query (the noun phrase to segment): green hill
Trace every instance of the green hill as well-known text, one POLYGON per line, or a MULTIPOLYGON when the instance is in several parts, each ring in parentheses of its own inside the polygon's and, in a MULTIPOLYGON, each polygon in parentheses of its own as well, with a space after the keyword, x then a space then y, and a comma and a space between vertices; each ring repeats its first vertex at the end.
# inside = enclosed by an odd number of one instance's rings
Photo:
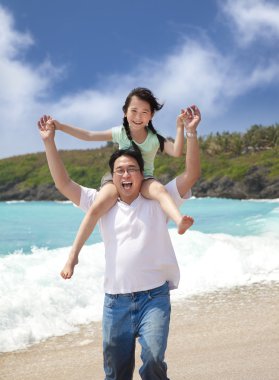
MULTIPOLYGON (((193 189, 194 196, 205 196, 224 197, 241 199, 246 198, 279 198, 279 124, 266 127, 257 125, 253 126, 244 134, 226 132, 199 138, 201 152, 202 174, 200 179, 193 189)), ((0 200, 50 200, 63 198, 55 189, 49 172, 44 152, 13 157, 0 160, 0 200)), ((90 187, 98 187, 102 177, 108 170, 108 158, 115 148, 111 143, 104 147, 91 150, 81 150, 61 151, 62 158, 72 179, 83 185, 90 187)), ((164 154, 158 154, 155 163, 155 176, 164 183, 183 171, 184 165, 184 157, 178 158, 172 158, 164 154)))

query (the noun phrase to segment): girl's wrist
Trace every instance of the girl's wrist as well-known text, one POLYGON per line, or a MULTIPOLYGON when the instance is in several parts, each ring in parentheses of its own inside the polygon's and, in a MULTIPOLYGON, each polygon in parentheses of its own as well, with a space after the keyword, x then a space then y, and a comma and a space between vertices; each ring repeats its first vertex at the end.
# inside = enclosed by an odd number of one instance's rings
POLYGON ((177 123, 176 126, 176 128, 181 130, 182 128, 184 131, 184 127, 183 123, 177 123))
POLYGON ((184 122, 181 118, 177 117, 176 122, 176 127, 179 128, 184 128, 184 122))

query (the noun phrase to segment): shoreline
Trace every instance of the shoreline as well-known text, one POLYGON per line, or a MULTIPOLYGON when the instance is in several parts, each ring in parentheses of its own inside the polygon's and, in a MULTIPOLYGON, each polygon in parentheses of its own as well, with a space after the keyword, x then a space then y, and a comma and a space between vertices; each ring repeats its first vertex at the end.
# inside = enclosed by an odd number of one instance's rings
MULTIPOLYGON (((168 347, 166 355, 166 359, 168 366, 168 375, 171 380, 275 380, 279 379, 279 364, 278 360, 279 344, 279 282, 253 284, 248 286, 225 289, 211 293, 197 295, 184 299, 172 301, 172 314, 168 347)), ((103 379, 101 322, 95 322, 88 325, 81 326, 78 332, 59 337, 53 337, 44 342, 36 344, 24 350, 0 354, 0 380, 36 380, 43 379, 72 380, 103 379)), ((133 380, 139 380, 138 370, 141 364, 139 359, 140 348, 137 343, 136 354, 136 366, 133 380)))
MULTIPOLYGON (((274 198, 273 197, 267 198, 231 198, 219 196, 197 196, 193 195, 189 198, 192 199, 221 199, 228 200, 245 201, 260 202, 264 202, 279 203, 279 199, 278 197, 274 198)), ((59 199, 37 199, 33 198, 35 199, 16 199, 0 200, 0 203, 13 204, 21 203, 42 202, 51 202, 61 204, 70 204, 75 205, 70 201, 66 199, 63 200, 59 199)))

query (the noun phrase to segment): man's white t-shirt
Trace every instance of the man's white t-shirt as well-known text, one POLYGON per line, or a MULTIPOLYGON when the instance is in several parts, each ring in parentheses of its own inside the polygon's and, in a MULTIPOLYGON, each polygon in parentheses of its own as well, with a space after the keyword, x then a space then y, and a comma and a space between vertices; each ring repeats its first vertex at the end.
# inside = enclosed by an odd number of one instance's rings
MULTIPOLYGON (((168 280, 170 289, 174 289, 178 287, 180 276, 179 268, 168 230, 167 226, 168 218, 161 208, 159 202, 147 199, 140 195, 129 205, 120 200, 99 220, 100 231, 105 245, 105 270, 104 289, 106 293, 113 294, 120 294, 146 290, 155 288, 163 284, 168 280)), ((83 187, 82 186, 81 191, 80 208, 86 212, 94 201, 97 195, 97 190, 83 187)), ((182 199, 176 187, 176 179, 165 186, 178 207, 191 195, 190 190, 182 199)))

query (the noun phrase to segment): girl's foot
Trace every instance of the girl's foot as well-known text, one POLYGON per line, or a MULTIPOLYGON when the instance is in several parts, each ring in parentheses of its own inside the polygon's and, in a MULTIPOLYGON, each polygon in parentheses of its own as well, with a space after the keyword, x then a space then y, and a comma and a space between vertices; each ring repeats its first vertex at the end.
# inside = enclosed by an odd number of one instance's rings
POLYGON ((178 232, 179 234, 183 234, 187 231, 186 230, 190 228, 194 222, 194 219, 191 217, 186 215, 182 217, 180 222, 179 222, 177 226, 178 228, 178 232))
POLYGON ((60 274, 63 279, 70 279, 72 276, 74 272, 74 268, 78 263, 78 259, 74 260, 70 258, 69 258, 66 263, 63 269, 60 274))

